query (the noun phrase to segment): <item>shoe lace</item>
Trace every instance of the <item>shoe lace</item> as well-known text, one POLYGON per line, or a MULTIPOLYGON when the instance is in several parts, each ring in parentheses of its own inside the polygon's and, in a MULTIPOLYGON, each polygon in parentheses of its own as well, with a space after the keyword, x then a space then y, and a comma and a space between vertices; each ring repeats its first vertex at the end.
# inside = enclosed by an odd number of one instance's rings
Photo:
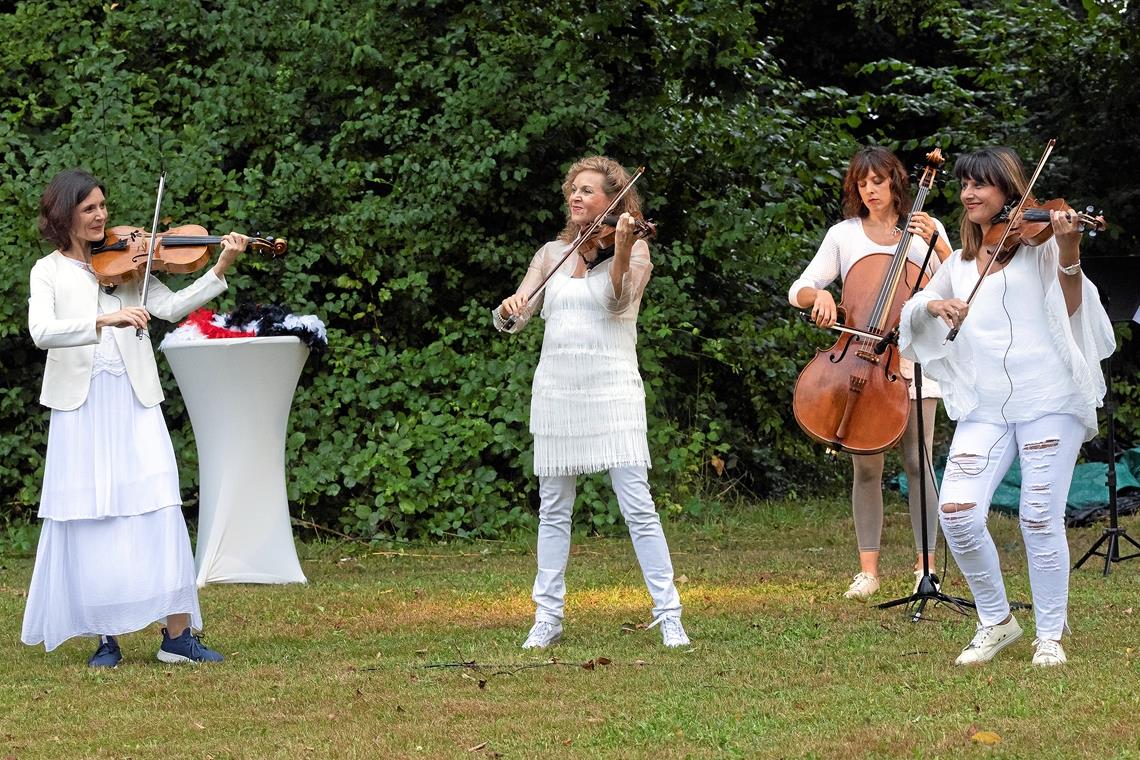
POLYGON ((1053 640, 1045 639, 1035 639, 1034 644, 1037 656, 1057 659, 1061 659, 1061 649, 1059 643, 1053 640))
POLYGON ((552 637, 555 629, 554 624, 546 621, 538 621, 533 625, 528 637, 527 641, 545 641, 552 637))
POLYGON ((202 655, 209 651, 208 647, 204 644, 204 640, 202 634, 195 634, 191 633, 188 648, 192 656, 197 657, 202 655))
POLYGON ((979 648, 985 645, 991 637, 997 634, 997 630, 1000 626, 996 625, 992 626, 985 626, 978 624, 976 629, 976 633, 969 646, 972 648, 979 648))
POLYGON ((668 615, 662 615, 649 624, 646 628, 648 630, 660 624, 663 637, 667 639, 680 639, 683 635, 683 629, 680 619, 674 616, 668 615))

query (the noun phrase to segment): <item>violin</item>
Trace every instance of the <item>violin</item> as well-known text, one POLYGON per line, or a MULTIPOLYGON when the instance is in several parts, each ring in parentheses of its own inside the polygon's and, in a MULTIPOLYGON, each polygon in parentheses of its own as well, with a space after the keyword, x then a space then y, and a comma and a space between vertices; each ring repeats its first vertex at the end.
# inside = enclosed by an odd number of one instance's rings
MULTIPOLYGON (((100 285, 112 286, 135 280, 143 276, 147 265, 147 250, 152 234, 143 229, 126 226, 118 226, 108 229, 102 243, 92 248, 91 263, 100 285)), ((156 234, 152 270, 174 273, 190 273, 198 271, 209 262, 213 249, 222 241, 222 237, 209 235, 204 227, 197 225, 184 225, 156 234)), ((252 237, 247 247, 276 257, 284 254, 288 247, 287 240, 271 237, 252 237)))
POLYGON ((999 264, 1005 264, 1010 260, 1020 245, 1040 246, 1054 236, 1051 221, 1051 211, 1061 211, 1075 215, 1079 222, 1078 229, 1081 233, 1090 230, 1090 237, 1104 230, 1106 225, 1103 216, 1095 215, 1093 207, 1087 207, 1085 212, 1076 212, 1061 197, 1040 203, 1030 195, 1021 214, 1015 214, 1012 206, 1007 206, 995 220, 983 239, 982 247, 993 254, 999 264))
MULTIPOLYGON (((587 268, 591 268, 601 261, 613 255, 616 236, 616 228, 620 217, 612 213, 624 197, 645 172, 645 166, 640 166, 627 183, 614 197, 607 208, 589 225, 580 231, 559 261, 527 297, 527 303, 534 303, 536 297, 543 293, 552 277, 573 254, 580 251, 583 246, 592 242, 596 254, 592 263, 587 259, 587 268), (609 248, 608 255, 602 257, 605 247, 609 248)), ((495 312, 502 323, 496 322, 500 332, 512 332, 519 321, 517 314, 503 315, 500 308, 495 308, 495 312)), ((651 223, 635 219, 634 224, 639 237, 655 234, 656 227, 651 223)))
MULTIPOLYGON (((579 250, 588 270, 592 269, 596 266, 614 255, 616 230, 620 217, 616 215, 610 214, 601 217, 598 225, 593 233, 584 240, 579 250), (595 251, 593 256, 587 255, 590 250, 595 251)), ((633 219, 635 237, 639 239, 652 239, 656 234, 656 227, 652 222, 640 219, 633 219)))

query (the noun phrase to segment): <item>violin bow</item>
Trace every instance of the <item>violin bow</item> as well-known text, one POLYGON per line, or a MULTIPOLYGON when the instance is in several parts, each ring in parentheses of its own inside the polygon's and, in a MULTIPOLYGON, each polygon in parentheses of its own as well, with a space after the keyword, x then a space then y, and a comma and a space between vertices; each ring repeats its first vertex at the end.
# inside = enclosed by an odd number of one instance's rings
MULTIPOLYGON (((165 180, 166 172, 162 171, 160 175, 155 209, 147 249, 147 258, 145 270, 143 276, 143 286, 141 294, 141 304, 145 309, 149 288, 149 282, 153 263, 154 253, 158 238, 157 229, 165 187, 165 180)), ((136 328, 136 337, 141 339, 147 334, 145 328, 136 328)))
MULTIPOLYGON (((615 196, 607 208, 595 218, 593 222, 578 234, 561 259, 527 298, 527 305, 531 304, 536 297, 544 291, 553 276, 562 266, 580 247, 601 224, 603 219, 612 212, 645 171, 645 166, 639 166, 626 185, 615 196)), ((503 332, 511 331, 517 322, 517 315, 511 315, 504 319, 503 332)))
MULTIPOLYGON (((1017 205, 1008 218, 1012 219, 1019 217, 1032 194, 1032 189, 1040 175, 1056 143, 1056 138, 1050 138, 1044 151, 1032 175, 1024 192, 1017 205)), ((975 285, 966 299, 967 306, 971 303, 997 257, 995 252, 984 267, 975 285)), ((1014 225, 1009 223, 1004 231, 1002 236, 996 246, 996 251, 1002 251, 1005 243, 1014 225)), ((953 341, 956 337, 960 330, 960 325, 951 329, 947 334, 946 341, 953 341)))

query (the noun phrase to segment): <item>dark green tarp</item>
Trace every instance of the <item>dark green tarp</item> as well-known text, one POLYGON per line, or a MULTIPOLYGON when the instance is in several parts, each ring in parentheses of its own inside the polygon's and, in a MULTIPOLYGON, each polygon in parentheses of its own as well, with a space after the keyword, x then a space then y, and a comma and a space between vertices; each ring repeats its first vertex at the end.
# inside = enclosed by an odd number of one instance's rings
MULTIPOLYGON (((1070 524, 1078 524, 1096 519, 1108 509, 1107 463, 1091 462, 1076 465, 1067 500, 1066 521, 1070 524)), ((1121 513, 1135 512, 1140 504, 1140 448, 1132 448, 1120 454, 1116 469, 1118 501, 1118 507, 1121 513)), ((1016 514, 1018 510, 1021 483, 1019 463, 1016 459, 995 492, 991 508, 1009 514, 1016 514)), ((897 479, 899 489, 905 498, 907 494, 907 484, 905 474, 900 474, 897 479)), ((942 465, 936 469, 938 481, 942 481, 943 469, 942 465)))

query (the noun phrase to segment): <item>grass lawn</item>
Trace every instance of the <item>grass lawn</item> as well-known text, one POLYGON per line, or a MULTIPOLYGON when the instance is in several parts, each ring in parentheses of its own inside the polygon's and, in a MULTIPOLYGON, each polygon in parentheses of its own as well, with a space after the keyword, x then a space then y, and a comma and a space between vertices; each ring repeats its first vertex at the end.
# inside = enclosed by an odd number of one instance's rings
MULTIPOLYGON (((568 575, 569 596, 564 642, 542 654, 519 649, 532 617, 533 541, 425 546, 398 555, 319 542, 300 547, 308 586, 209 586, 201 594, 209 644, 226 654, 226 664, 194 668, 165 666, 153 659, 159 636, 153 630, 121 638, 125 659, 115 672, 90 672, 85 666, 92 640, 72 640, 50 654, 18 642, 32 560, 0 556, 0 758, 527 757, 820 757, 913 757, 1140 758, 1140 559, 1116 564, 1107 580, 1097 558, 1071 576, 1069 666, 1048 671, 1031 668, 1032 613, 1018 614, 1027 633, 986 667, 956 668, 952 660, 973 635, 974 620, 940 607, 916 624, 900 609, 884 611, 840 598, 856 568, 852 521, 843 502, 763 503, 704 524, 667 525, 692 648, 664 651, 657 631, 636 628, 649 620, 649 601, 627 539, 576 538, 568 575)), ((884 539, 882 602, 911 592, 910 521, 899 502, 890 501, 884 539)), ((1029 600, 1026 564, 1016 521, 997 516, 990 519, 1014 599, 1029 600)), ((1068 533, 1075 560, 1102 534, 1101 525, 1068 533)), ((944 590, 970 596, 952 562, 944 590)), ((1140 521, 1130 517, 1121 524, 1140 537, 1140 521)))

